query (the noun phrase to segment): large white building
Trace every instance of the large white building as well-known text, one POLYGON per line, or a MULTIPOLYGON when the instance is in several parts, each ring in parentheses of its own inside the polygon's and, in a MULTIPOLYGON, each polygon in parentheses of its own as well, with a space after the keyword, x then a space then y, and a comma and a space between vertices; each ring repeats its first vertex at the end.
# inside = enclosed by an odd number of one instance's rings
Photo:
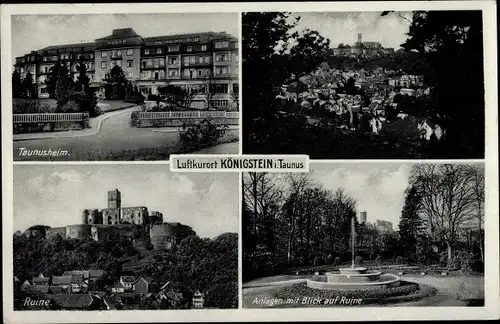
POLYGON ((126 77, 145 95, 154 95, 158 93, 158 88, 169 84, 181 86, 193 93, 192 108, 207 109, 209 99, 215 108, 237 107, 236 99, 239 92, 238 78, 239 70, 238 39, 224 32, 210 32, 150 37, 141 37, 131 27, 123 29, 114 29, 110 35, 97 39, 91 43, 85 43, 49 46, 16 58, 15 68, 23 79, 29 71, 37 85, 38 96, 43 99, 50 96, 44 83, 52 67, 58 60, 68 62, 75 80, 78 74, 77 64, 81 59, 86 64, 92 87, 103 94, 106 74, 116 65, 121 67, 126 77))

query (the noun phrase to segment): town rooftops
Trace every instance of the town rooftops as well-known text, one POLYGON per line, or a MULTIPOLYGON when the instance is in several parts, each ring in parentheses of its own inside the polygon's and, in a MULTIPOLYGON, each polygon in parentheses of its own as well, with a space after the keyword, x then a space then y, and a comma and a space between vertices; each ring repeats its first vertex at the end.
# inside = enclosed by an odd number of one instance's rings
POLYGON ((72 309, 79 308, 81 309, 86 308, 93 302, 92 296, 88 294, 56 294, 52 296, 52 298, 56 304, 63 308, 68 308, 72 309))
POLYGON ((52 280, 52 284, 55 285, 69 285, 71 284, 72 276, 53 276, 52 280))

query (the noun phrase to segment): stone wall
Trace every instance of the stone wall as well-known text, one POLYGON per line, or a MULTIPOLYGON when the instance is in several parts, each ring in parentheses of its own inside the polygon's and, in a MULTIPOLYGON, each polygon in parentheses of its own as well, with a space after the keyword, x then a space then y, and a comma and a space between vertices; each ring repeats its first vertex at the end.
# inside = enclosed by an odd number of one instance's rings
POLYGON ((77 224, 79 225, 67 225, 66 228, 66 238, 83 239, 87 238, 91 236, 91 225, 81 224, 77 224))
POLYGON ((53 227, 46 230, 46 239, 51 239, 55 238, 58 234, 61 235, 62 238, 66 238, 66 227, 53 227))

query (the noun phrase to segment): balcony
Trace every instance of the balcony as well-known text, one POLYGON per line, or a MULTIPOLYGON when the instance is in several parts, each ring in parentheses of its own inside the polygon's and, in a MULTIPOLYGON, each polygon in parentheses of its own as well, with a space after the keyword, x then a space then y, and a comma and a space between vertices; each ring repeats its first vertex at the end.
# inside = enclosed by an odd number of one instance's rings
POLYGON ((165 69, 165 65, 156 65, 158 66, 152 65, 141 65, 140 69, 143 70, 157 70, 161 69, 161 70, 165 69))
POLYGON ((198 61, 194 63, 188 62, 182 62, 182 66, 185 67, 191 67, 208 66, 212 66, 211 61, 207 62, 200 62, 198 61))

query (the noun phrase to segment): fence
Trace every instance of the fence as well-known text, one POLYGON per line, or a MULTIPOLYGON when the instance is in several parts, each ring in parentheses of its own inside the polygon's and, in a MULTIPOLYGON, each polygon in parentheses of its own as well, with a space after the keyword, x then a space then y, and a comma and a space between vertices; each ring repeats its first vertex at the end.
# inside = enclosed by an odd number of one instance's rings
POLYGON ((239 112, 213 111, 167 111, 165 112, 144 112, 132 113, 131 120, 132 126, 139 127, 175 127, 194 124, 204 119, 209 119, 218 124, 231 125, 239 125, 239 112))
POLYGON ((37 113, 33 114, 13 114, 13 123, 36 123, 59 122, 82 122, 89 117, 88 113, 37 113))
POLYGON ((14 133, 25 133, 51 131, 58 131, 87 128, 89 127, 89 113, 35 113, 33 114, 13 114, 13 119, 14 133))

